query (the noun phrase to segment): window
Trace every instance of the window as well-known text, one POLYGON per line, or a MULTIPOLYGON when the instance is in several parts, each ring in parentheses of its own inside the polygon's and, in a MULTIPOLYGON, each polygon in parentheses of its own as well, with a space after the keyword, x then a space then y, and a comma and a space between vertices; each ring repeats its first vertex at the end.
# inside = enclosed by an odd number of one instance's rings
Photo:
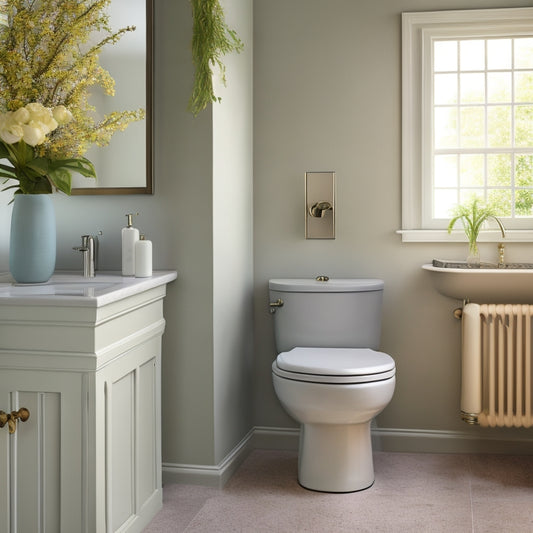
POLYGON ((508 229, 515 230, 514 238, 533 240, 533 8, 457 11, 403 14, 403 151, 402 175, 403 201, 403 240, 449 240, 446 230, 452 206, 477 196, 498 206, 499 214, 508 229))

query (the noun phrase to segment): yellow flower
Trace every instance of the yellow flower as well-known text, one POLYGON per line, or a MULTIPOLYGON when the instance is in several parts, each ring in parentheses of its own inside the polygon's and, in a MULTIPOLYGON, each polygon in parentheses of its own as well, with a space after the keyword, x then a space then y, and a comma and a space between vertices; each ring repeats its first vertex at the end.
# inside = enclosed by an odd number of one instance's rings
POLYGON ((106 145, 115 132, 123 130, 130 122, 144 119, 144 110, 114 112, 98 120, 94 108, 89 102, 89 95, 95 86, 100 86, 107 95, 114 95, 114 81, 110 73, 99 65, 99 53, 104 46, 115 43, 127 32, 134 31, 134 27, 127 27, 114 32, 110 28, 107 10, 112 0, 4 0, 2 14, 7 16, 8 26, 0 26, 0 111, 17 111, 28 104, 37 102, 52 110, 52 119, 33 116, 29 120, 40 122, 39 129, 49 129, 44 143, 37 145, 41 157, 60 158, 82 155, 92 144, 106 145), (93 44, 95 35, 103 36, 100 41, 93 44), (57 128, 52 120, 64 127, 57 128))

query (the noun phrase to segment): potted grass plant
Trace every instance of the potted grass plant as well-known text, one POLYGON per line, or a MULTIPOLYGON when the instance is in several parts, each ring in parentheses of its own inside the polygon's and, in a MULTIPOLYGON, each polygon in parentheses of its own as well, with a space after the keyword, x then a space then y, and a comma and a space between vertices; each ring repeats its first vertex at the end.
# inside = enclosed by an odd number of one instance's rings
POLYGON ((502 222, 497 215, 498 209, 492 204, 484 204, 479 197, 475 197, 465 204, 457 205, 452 211, 452 218, 449 223, 448 228, 448 233, 452 233, 451 232, 457 222, 461 222, 469 244, 469 253, 467 259, 468 265, 474 267, 480 265, 480 257, 478 245, 478 237, 484 223, 490 219, 494 220, 497 224, 503 237, 505 237, 505 229, 502 222))

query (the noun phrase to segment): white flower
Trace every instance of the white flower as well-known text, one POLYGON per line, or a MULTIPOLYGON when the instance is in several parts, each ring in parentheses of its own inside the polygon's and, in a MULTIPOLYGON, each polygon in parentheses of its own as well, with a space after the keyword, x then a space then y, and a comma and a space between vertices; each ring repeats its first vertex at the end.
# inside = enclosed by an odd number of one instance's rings
POLYGON ((32 102, 14 112, 7 112, 0 115, 0 139, 7 144, 13 144, 22 140, 27 144, 33 147, 41 144, 46 140, 46 136, 58 127, 60 123, 65 124, 72 119, 72 115, 68 109, 64 106, 58 106, 53 109, 48 108, 37 102, 32 102))
POLYGON ((43 143, 46 138, 46 132, 44 131, 42 123, 35 121, 30 121, 29 124, 22 125, 23 133, 23 138, 24 142, 32 147, 43 143))
POLYGON ((28 123, 34 122, 36 123, 40 123, 39 128, 43 131, 45 135, 54 130, 58 127, 58 122, 54 119, 53 114, 51 109, 45 107, 39 103, 30 103, 25 106, 25 108, 29 113, 30 115, 28 123))
POLYGON ((53 116, 59 125, 63 125, 69 123, 73 118, 72 113, 63 105, 58 105, 52 109, 53 116))
POLYGON ((13 113, 12 118, 17 122, 20 124, 24 124, 29 122, 30 118, 30 113, 25 107, 23 107, 14 112, 13 113))
POLYGON ((17 121, 13 120, 13 113, 9 112, 0 116, 0 139, 7 144, 13 144, 20 141, 23 136, 23 130, 21 125, 17 121))

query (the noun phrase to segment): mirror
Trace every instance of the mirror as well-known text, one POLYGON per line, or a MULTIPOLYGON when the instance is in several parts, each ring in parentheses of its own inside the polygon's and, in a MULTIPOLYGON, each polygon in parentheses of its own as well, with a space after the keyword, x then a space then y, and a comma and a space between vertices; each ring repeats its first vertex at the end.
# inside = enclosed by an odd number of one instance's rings
POLYGON ((92 102, 101 114, 116 110, 131 110, 142 108, 147 112, 144 120, 130 123, 126 130, 114 134, 109 145, 105 147, 93 147, 84 155, 96 166, 98 180, 88 179, 76 174, 72 178, 72 195, 141 194, 152 194, 152 70, 153 0, 112 0, 110 7, 110 23, 113 30, 128 26, 135 26, 136 30, 125 34, 117 44, 105 46, 100 55, 100 64, 109 71, 115 82, 115 96, 111 97, 103 94, 94 93, 92 102))

